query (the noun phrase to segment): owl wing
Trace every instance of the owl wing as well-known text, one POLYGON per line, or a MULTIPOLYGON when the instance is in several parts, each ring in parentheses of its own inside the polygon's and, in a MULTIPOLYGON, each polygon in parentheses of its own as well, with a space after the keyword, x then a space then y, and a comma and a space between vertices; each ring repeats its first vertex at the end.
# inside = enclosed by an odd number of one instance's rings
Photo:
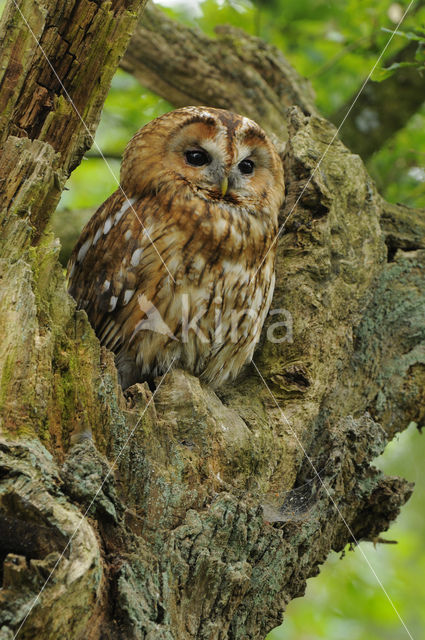
POLYGON ((164 249, 161 239, 166 233, 166 224, 157 214, 154 194, 129 199, 118 189, 104 202, 84 228, 71 256, 68 267, 69 291, 76 301, 79 308, 85 309, 92 324, 102 344, 115 351, 125 342, 130 340, 135 327, 149 312, 149 305, 154 304, 158 290, 167 278, 167 270, 157 243, 164 249), (143 295, 143 305, 139 301, 143 295))

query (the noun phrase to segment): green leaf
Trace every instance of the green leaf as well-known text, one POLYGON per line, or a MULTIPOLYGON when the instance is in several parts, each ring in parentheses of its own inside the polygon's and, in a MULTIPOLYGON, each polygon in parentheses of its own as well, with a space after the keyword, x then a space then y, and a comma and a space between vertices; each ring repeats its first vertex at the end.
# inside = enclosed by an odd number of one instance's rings
MULTIPOLYGON (((425 42, 425 33, 423 34, 422 35, 411 31, 404 31, 398 30, 395 34, 406 38, 407 39, 413 41, 425 42)), ((382 31, 390 33, 394 33, 394 30, 382 27, 382 31)))

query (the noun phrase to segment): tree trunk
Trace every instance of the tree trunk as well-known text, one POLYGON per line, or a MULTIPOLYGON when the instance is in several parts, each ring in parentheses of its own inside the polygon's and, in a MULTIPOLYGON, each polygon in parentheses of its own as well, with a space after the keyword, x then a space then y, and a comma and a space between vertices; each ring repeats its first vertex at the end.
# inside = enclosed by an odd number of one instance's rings
MULTIPOLYGON (((234 59, 232 96, 224 105, 233 105, 288 142, 283 155, 287 189, 277 261, 277 286, 270 316, 254 359, 235 383, 215 392, 187 373, 175 369, 158 381, 154 395, 146 383, 134 385, 124 397, 118 384, 112 354, 100 347, 84 312, 76 311, 57 260, 58 247, 46 225, 65 179, 90 143, 89 136, 11 2, 2 27, 8 35, 1 67, 0 104, 5 105, 1 156, 0 323, 0 516, 3 587, 0 593, 0 639, 18 638, 191 640, 260 639, 279 622, 286 603, 303 594, 307 578, 317 573, 331 549, 340 550, 352 540, 374 539, 388 526, 412 491, 405 480, 383 475, 370 464, 392 436, 413 421, 424 424, 425 332, 422 321, 425 292, 425 252, 421 213, 383 203, 360 160, 334 138, 334 128, 311 110, 283 109, 284 95, 305 95, 294 73, 287 93, 284 71, 271 62, 264 44, 256 61, 259 77, 266 78, 271 63, 275 72, 269 88, 249 104, 245 101, 246 77, 250 75, 245 58, 234 59)), ((84 0, 61 5, 48 0, 23 4, 22 10, 92 132, 112 75, 127 41, 139 2, 97 4, 84 0)), ((157 73, 167 79, 173 55, 158 61, 157 73)), ((207 84, 203 67, 193 66, 199 85, 207 84)))

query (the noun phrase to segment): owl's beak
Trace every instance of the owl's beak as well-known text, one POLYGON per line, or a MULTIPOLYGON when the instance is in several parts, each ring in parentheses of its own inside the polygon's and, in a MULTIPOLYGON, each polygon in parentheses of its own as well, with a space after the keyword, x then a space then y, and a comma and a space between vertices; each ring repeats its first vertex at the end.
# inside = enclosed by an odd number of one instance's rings
POLYGON ((221 193, 223 197, 225 196, 228 188, 228 177, 226 176, 224 176, 221 182, 221 193))

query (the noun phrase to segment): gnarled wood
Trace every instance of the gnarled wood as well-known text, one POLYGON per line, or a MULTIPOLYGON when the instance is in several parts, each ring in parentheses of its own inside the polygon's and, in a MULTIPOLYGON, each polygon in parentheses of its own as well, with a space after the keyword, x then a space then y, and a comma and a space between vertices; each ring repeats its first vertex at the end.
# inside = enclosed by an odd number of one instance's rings
POLYGON ((98 4, 89 0, 62 1, 53 3, 48 0, 25 0, 17 5, 11 1, 6 5, 0 27, 2 46, 2 64, 0 70, 0 147, 2 157, 4 146, 11 147, 10 135, 36 142, 34 152, 28 146, 24 155, 18 144, 15 149, 13 177, 8 175, 12 160, 9 154, 8 164, 0 166, 1 193, 0 208, 9 213, 10 206, 18 197, 22 208, 31 208, 30 220, 39 237, 59 199, 65 181, 92 143, 92 139, 113 74, 128 42, 143 0, 115 0, 98 4), (37 180, 31 180, 31 198, 24 199, 20 191, 28 189, 27 171, 31 171, 31 163, 37 162, 37 153, 41 144, 55 152, 59 159, 54 166, 48 190, 42 187, 37 194, 37 180))
MULTIPOLYGON (((333 138, 334 127, 315 115, 307 116, 294 107, 279 125, 275 99, 263 94, 263 119, 258 106, 257 118, 264 127, 289 134, 284 156, 288 194, 281 218, 284 227, 278 250, 277 286, 272 308, 280 312, 270 317, 254 361, 235 382, 216 393, 179 369, 156 381, 155 396, 146 383, 135 384, 124 398, 118 384, 112 354, 100 348, 86 317, 66 294, 63 274, 57 262, 58 247, 42 229, 51 205, 55 172, 70 168, 77 149, 60 152, 48 140, 9 136, 1 160, 16 191, 11 188, 2 213, 0 323, 0 521, 3 527, 4 586, 0 598, 0 638, 10 638, 23 623, 18 637, 64 638, 178 640, 258 640, 277 624, 288 601, 304 592, 306 579, 315 574, 331 549, 339 550, 354 538, 371 540, 386 529, 412 491, 409 482, 386 476, 370 464, 393 435, 414 419, 423 424, 424 331, 419 321, 424 297, 424 251, 398 251, 388 263, 385 220, 389 213, 358 157, 333 138), (20 184, 13 160, 22 151, 29 178, 20 184), (13 522, 17 531, 15 541, 9 533, 13 522), (49 545, 39 542, 50 531, 49 545), (64 622, 58 630, 58 609, 64 622), (34 535, 25 534, 30 522, 34 535)), ((420 224, 411 229, 405 219, 393 214, 391 237, 421 236, 420 224)), ((60 58, 61 38, 54 53, 60 58)))

